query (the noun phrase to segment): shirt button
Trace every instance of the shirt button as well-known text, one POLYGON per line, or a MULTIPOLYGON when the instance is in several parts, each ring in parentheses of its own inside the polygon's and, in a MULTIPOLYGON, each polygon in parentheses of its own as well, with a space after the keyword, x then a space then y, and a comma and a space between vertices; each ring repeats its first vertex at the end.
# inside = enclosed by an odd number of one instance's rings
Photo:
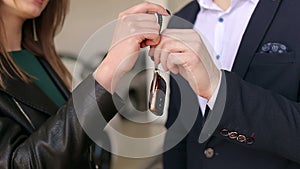
POLYGON ((217 20, 222 23, 223 21, 224 23, 224 18, 221 17, 217 20))
POLYGON ((208 158, 212 158, 214 155, 214 149, 210 148, 207 148, 204 152, 204 153, 207 159, 208 158))

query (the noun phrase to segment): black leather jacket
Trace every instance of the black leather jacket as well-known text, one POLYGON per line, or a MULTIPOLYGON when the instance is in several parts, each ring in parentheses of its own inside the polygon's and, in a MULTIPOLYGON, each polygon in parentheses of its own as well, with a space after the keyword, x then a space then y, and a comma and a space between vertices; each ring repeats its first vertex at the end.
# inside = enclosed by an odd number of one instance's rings
MULTIPOLYGON (((13 169, 17 168, 28 169, 26 168, 49 169, 88 168, 89 164, 88 159, 83 157, 87 152, 92 142, 81 127, 76 113, 74 107, 72 95, 79 93, 83 103, 90 97, 89 95, 96 90, 96 99, 99 104, 102 99, 108 102, 111 100, 110 94, 101 86, 95 82, 92 76, 84 80, 80 86, 75 89, 71 95, 47 62, 41 60, 42 64, 68 101, 65 105, 59 108, 34 84, 26 84, 20 80, 3 77, 7 85, 6 89, 0 88, 0 169, 13 169), (83 86, 91 82, 95 83, 95 89, 86 90, 83 86)), ((90 116, 94 113, 87 109, 82 108, 80 112, 83 118, 85 115, 90 116)), ((114 112, 110 109, 111 113, 104 116, 106 120, 110 120, 114 116, 114 112)), ((110 106, 101 104, 106 107, 110 106)))

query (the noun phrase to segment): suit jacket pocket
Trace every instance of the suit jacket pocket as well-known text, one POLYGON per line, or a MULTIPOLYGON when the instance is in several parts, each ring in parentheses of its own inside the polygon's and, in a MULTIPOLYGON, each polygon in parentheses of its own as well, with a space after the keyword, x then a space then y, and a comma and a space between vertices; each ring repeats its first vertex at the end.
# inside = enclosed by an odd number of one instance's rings
POLYGON ((287 53, 259 53, 255 54, 254 58, 253 59, 252 64, 260 65, 271 64, 281 64, 294 63, 296 59, 295 54, 294 52, 289 52, 287 53))

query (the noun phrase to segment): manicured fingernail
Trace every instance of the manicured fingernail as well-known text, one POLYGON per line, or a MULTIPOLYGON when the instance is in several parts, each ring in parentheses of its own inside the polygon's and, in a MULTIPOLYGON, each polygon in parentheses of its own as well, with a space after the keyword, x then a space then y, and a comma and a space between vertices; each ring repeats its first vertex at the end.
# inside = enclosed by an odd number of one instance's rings
POLYGON ((166 11, 170 16, 171 14, 171 13, 167 8, 166 11))

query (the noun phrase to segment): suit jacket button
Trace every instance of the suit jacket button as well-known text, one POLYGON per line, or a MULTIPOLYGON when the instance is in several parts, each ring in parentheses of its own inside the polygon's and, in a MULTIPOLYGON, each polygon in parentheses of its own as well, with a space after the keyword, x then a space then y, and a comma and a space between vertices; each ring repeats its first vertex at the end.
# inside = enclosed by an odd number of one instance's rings
POLYGON ((238 137, 238 133, 236 132, 230 132, 229 134, 229 138, 232 139, 236 139, 238 137))
POLYGON ((220 134, 225 137, 227 137, 229 135, 229 131, 226 129, 224 129, 220 131, 220 134))
POLYGON ((246 136, 242 135, 240 135, 236 138, 237 140, 237 141, 241 143, 246 142, 247 139, 246 136))
POLYGON ((208 158, 213 158, 214 154, 214 149, 210 148, 207 148, 204 152, 205 156, 208 158))
POLYGON ((246 144, 251 145, 254 143, 254 138, 252 137, 248 137, 246 140, 246 144))

